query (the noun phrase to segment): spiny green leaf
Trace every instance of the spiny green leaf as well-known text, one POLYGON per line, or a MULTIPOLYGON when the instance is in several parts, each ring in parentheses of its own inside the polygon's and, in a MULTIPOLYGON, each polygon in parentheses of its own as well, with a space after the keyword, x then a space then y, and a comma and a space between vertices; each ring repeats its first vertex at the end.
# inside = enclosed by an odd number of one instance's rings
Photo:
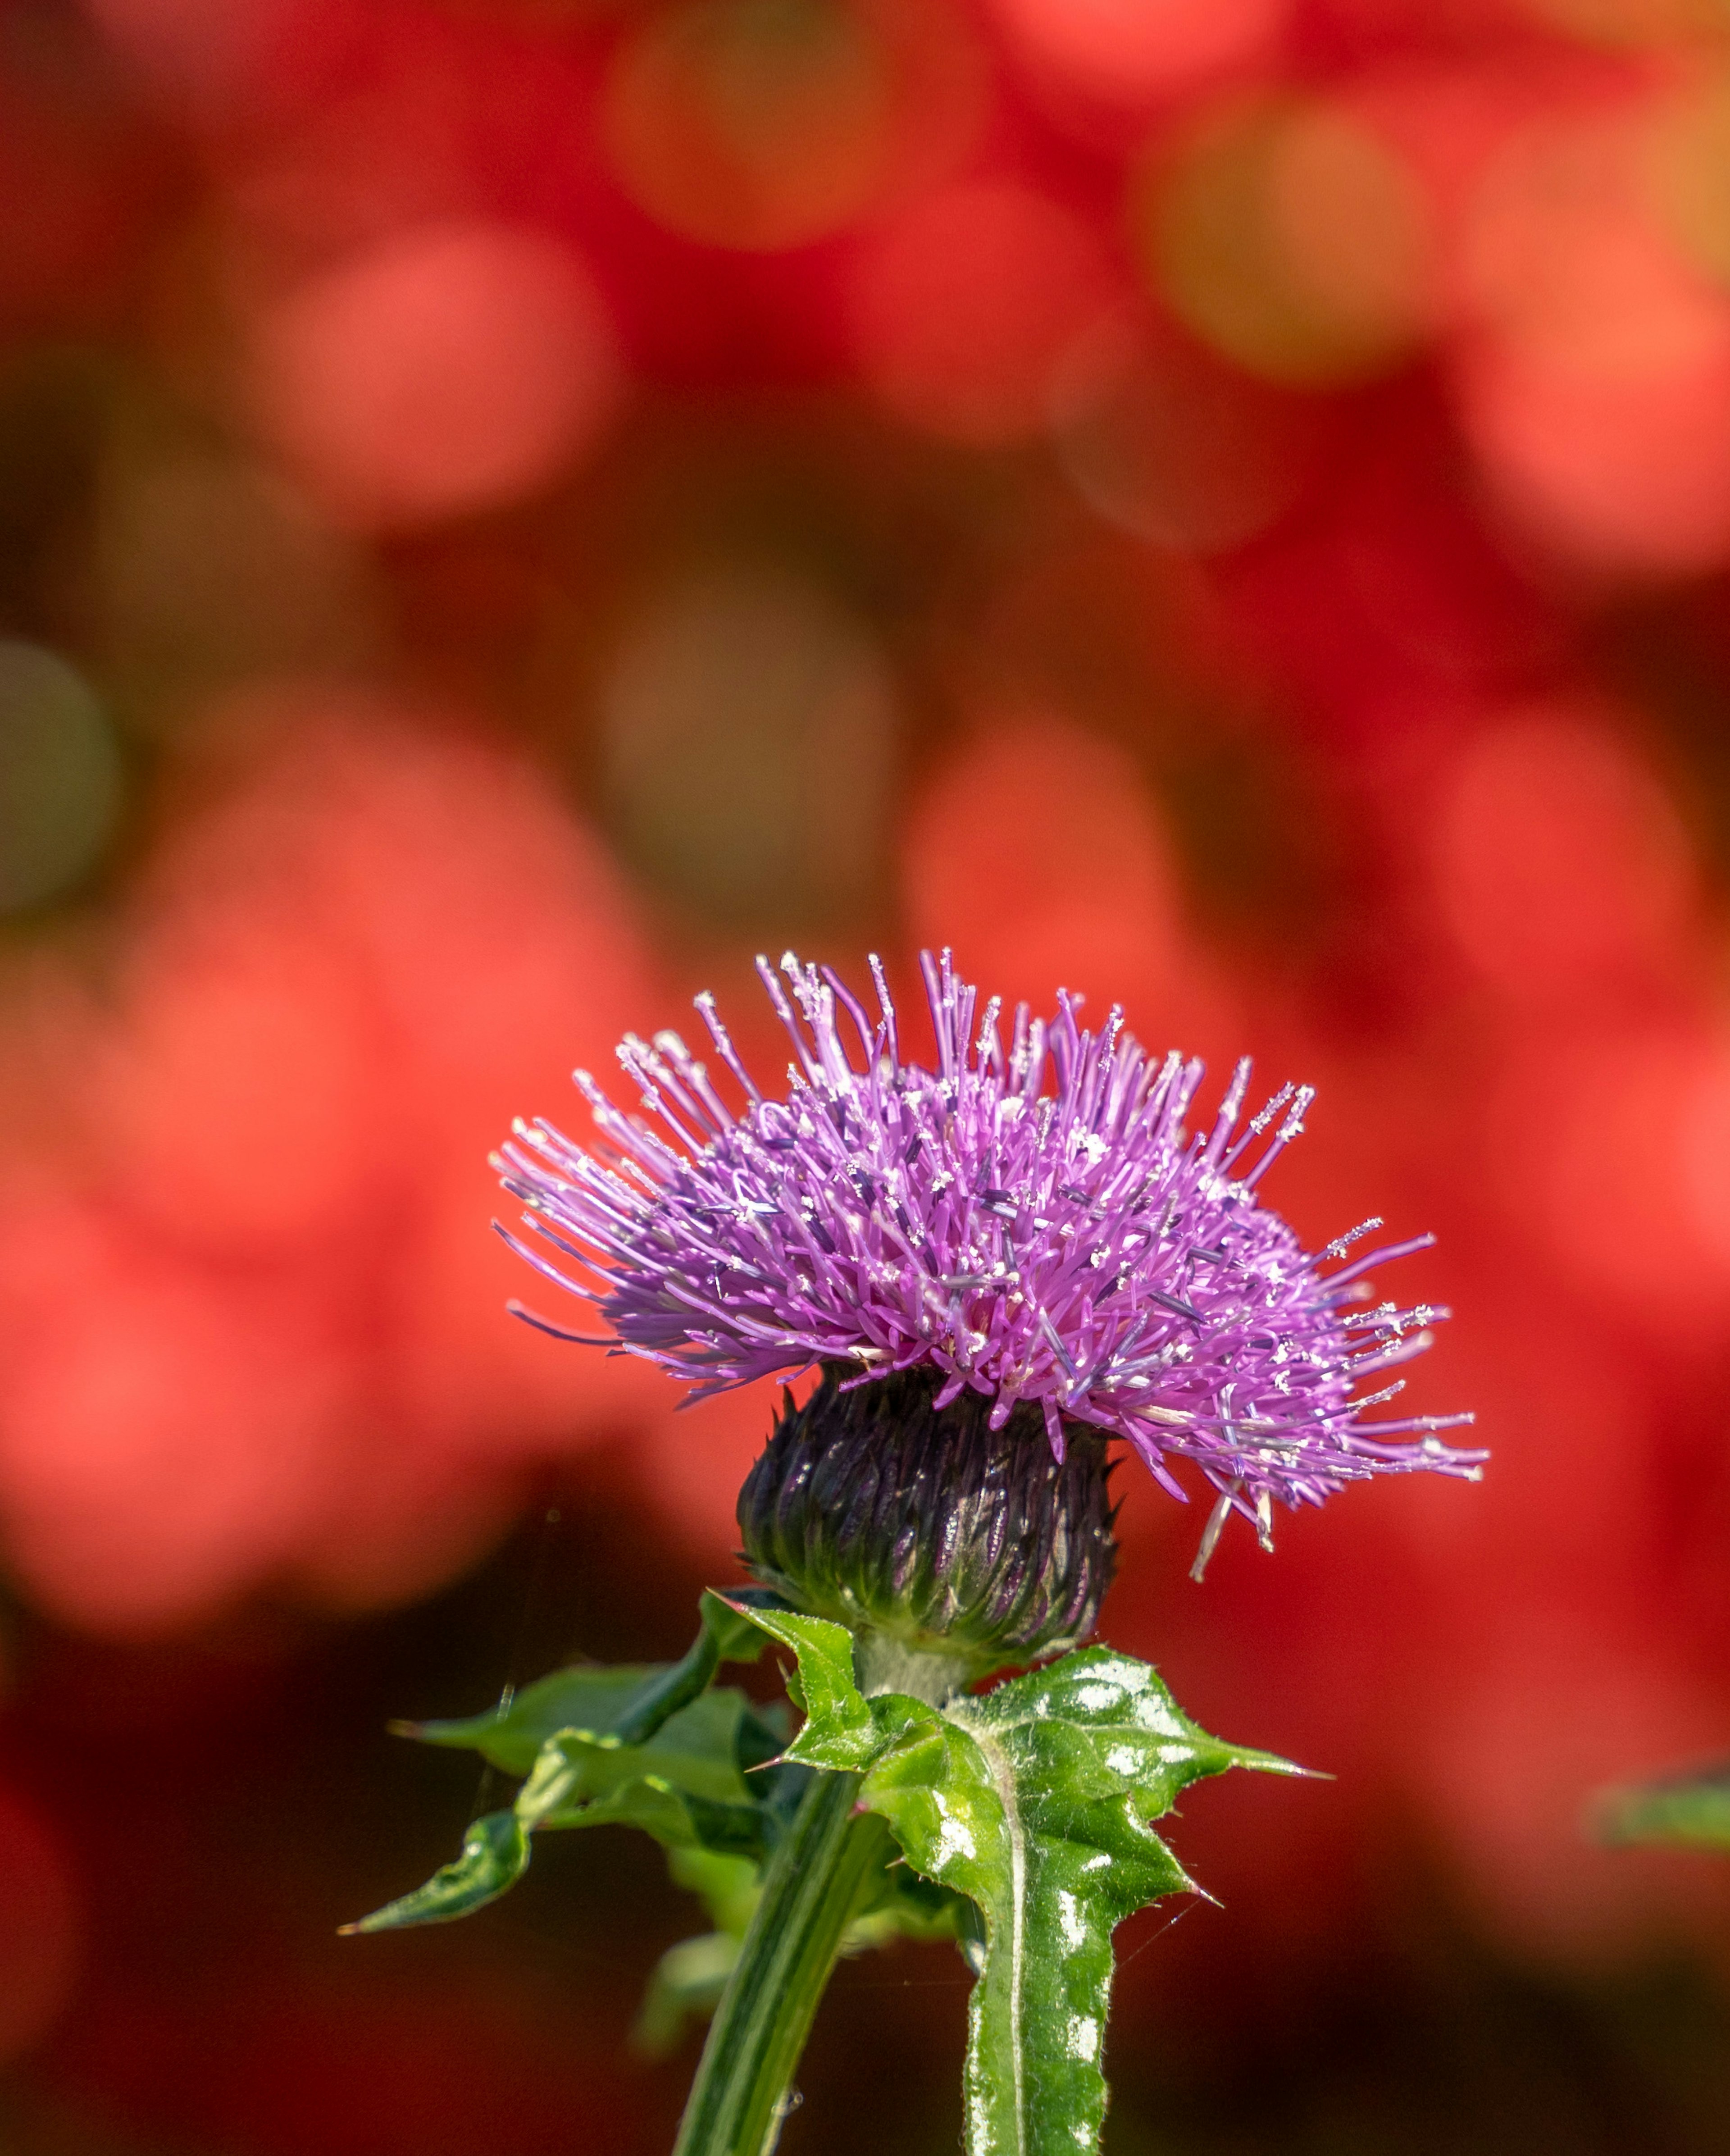
POLYGON ((756 1586, 729 1589, 726 1594, 706 1589, 700 1598, 699 1608, 704 1627, 712 1640, 718 1662, 751 1663, 758 1661, 768 1641, 750 1612, 769 1614, 785 1606, 781 1599, 771 1590, 756 1586))
POLYGON ((522 1776, 531 1770, 543 1743, 563 1729, 578 1729, 598 1737, 611 1733, 629 1710, 668 1669, 670 1665, 572 1666, 521 1688, 496 1708, 465 1719, 393 1724, 395 1732, 434 1745, 475 1750, 505 1773, 522 1776))
POLYGON ((644 1744, 627 1746, 609 1734, 595 1735, 579 1727, 564 1727, 549 1736, 536 1755, 519 1807, 519 1815, 537 1826, 554 1811, 606 1797, 624 1784, 647 1774, 716 1802, 750 1802, 752 1795, 738 1764, 739 1734, 748 1706, 741 1692, 730 1689, 710 1691, 668 1719, 644 1744), (562 1775, 557 1798, 551 1802, 530 1794, 557 1774, 562 1775))
POLYGON ((789 1769, 773 1769, 747 1782, 739 1766, 742 1748, 760 1748, 766 1732, 740 1693, 730 1690, 707 1692, 664 1722, 647 1744, 630 1746, 576 1731, 559 1731, 542 1745, 511 1811, 492 1814, 472 1828, 462 1856, 422 1887, 357 1927, 369 1929, 434 1921, 471 1912, 509 1889, 526 1867, 531 1833, 619 1824, 646 1830, 667 1848, 705 1848, 756 1859, 762 1855, 791 1793, 783 1785, 789 1769))
MULTIPOLYGON (((656 1767, 660 1743, 642 1748, 620 1748, 596 1743, 576 1732, 564 1732, 548 1741, 516 1800, 516 1815, 526 1830, 538 1830, 619 1824, 641 1827, 669 1847, 706 1847, 739 1855, 760 1856, 765 1840, 763 1808, 752 1799, 735 1763, 731 1743, 741 1703, 737 1695, 711 1696, 698 1707, 726 1705, 734 1710, 729 1717, 706 1716, 711 1726, 726 1728, 726 1750, 665 1752, 656 1767)), ((687 1709, 660 1734, 664 1738, 697 1709, 687 1709)))
POLYGON ((1608 1792, 1598 1803, 1599 1824, 1605 1839, 1616 1843, 1650 1843, 1730 1851, 1730 1761, 1705 1770, 1668 1778, 1636 1788, 1608 1792))
POLYGON ((747 1589, 726 1599, 706 1590, 700 1599, 701 1630, 691 1648, 678 1663, 605 1666, 575 1664, 507 1695, 497 1707, 467 1718, 393 1724, 397 1732, 434 1745, 476 1750, 491 1763, 510 1774, 527 1774, 546 1741, 566 1729, 630 1745, 644 1743, 670 1719, 706 1692, 719 1662, 756 1661, 766 1645, 765 1635, 752 1620, 757 1607, 770 1612, 780 1604, 767 1591, 747 1589))
POLYGON ((860 1801, 884 1815, 910 1863, 928 1878, 967 1895, 978 1909, 985 1938, 972 2002, 965 2093, 969 2156, 1067 2156, 1096 2148, 1106 2100, 1101 2061, 1112 1971, 1111 1933, 1119 1921, 1149 1902, 1192 1883, 1150 1826, 1191 1781, 1236 1765, 1292 1773, 1287 1763, 1214 1739, 1181 1714, 1153 1670, 1104 1647, 1085 1650, 976 1698, 962 1694, 940 1709, 905 1695, 861 1696, 840 1653, 844 1628, 778 1615, 757 1620, 798 1653, 809 1719, 791 1753, 814 1765, 865 1772, 860 1801))
POLYGON ((469 1826, 459 1856, 438 1871, 424 1886, 341 1929, 346 1933, 363 1933, 453 1920, 468 1915, 503 1893, 526 1871, 530 1853, 529 1837, 512 1810, 485 1814, 469 1826))
POLYGON ((786 1750, 787 1758, 825 1768, 860 1768, 870 1764, 879 1746, 870 1706, 859 1690, 855 1671, 853 1637, 846 1627, 829 1620, 788 1611, 753 1609, 747 1612, 741 1610, 762 1632, 791 1649, 798 1658, 797 1678, 788 1686, 807 1714, 806 1728, 786 1750), (820 1732, 816 1749, 805 1748, 807 1736, 820 1732))
POLYGON ((975 2154, 1095 2147, 1107 2097, 1101 2063, 1112 1973, 1111 1933, 1118 1922, 1152 1901, 1193 1884, 1150 1825, 1190 1783, 1235 1765, 1293 1773, 1287 1762, 1214 1739, 1183 1715, 1152 1668, 1105 1647, 1092 1647, 1000 1686, 984 1698, 957 1700, 949 1712, 978 1744, 1001 1809, 1004 1834, 992 1900, 978 1899, 988 1931, 988 1959, 973 2002, 965 2096, 975 2154))
POLYGON ((528 1778, 511 1811, 492 1814, 470 1829, 461 1856, 422 1887, 348 1928, 369 1930, 441 1920, 468 1913, 506 1891, 526 1868, 531 1831, 614 1824, 639 1826, 671 1849, 699 1847, 759 1857, 794 1794, 802 1770, 770 1765, 783 1748, 780 1732, 736 1691, 707 1689, 719 1661, 754 1661, 767 1641, 746 1612, 779 1607, 773 1595, 746 1589, 731 1603, 706 1592, 701 1600, 702 1628, 690 1650, 677 1665, 568 1668, 528 1686, 491 1712, 461 1721, 399 1726, 424 1741, 478 1750, 495 1767, 528 1778), (767 1768, 747 1784, 743 1769, 767 1768))

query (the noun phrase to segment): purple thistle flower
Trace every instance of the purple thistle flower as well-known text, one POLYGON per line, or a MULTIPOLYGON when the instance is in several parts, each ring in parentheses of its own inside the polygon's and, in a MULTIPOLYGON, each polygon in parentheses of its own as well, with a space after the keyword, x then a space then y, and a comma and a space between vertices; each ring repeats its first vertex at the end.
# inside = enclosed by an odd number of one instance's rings
POLYGON ((1301 1127, 1312 1090, 1286 1086, 1240 1131, 1250 1066, 1240 1061, 1206 1137, 1183 1125, 1204 1075, 1199 1061, 1146 1056, 1112 1010, 1098 1035, 1081 1029, 1067 993, 1049 1022, 1018 1006, 1006 1049, 993 998, 974 1029, 976 989, 956 978, 948 952, 921 959, 938 1046, 935 1070, 903 1061, 881 965, 871 959, 880 1014, 874 1023, 834 972, 783 960, 798 1011, 764 959, 757 970, 797 1051, 786 1101, 765 1099, 742 1065, 707 995, 696 1006, 748 1105, 735 1116, 677 1035, 627 1039, 618 1052, 659 1128, 613 1106, 586 1071, 575 1074, 603 1141, 588 1152, 543 1122, 521 1123, 495 1165, 552 1257, 506 1235, 547 1278, 597 1304, 609 1346, 642 1355, 692 1382, 693 1398, 818 1363, 852 1367, 855 1386, 896 1371, 929 1370, 939 1410, 969 1390, 992 1400, 989 1426, 1001 1429, 1019 1403, 1037 1404, 1060 1461, 1069 1419, 1127 1440, 1168 1491, 1183 1496, 1167 1460, 1193 1460, 1220 1494, 1198 1565, 1235 1508, 1269 1541, 1271 1502, 1318 1503, 1348 1481, 1424 1467, 1476 1479, 1483 1454, 1449 1449, 1435 1434, 1471 1416, 1363 1421, 1403 1381, 1364 1395, 1359 1388, 1427 1348, 1442 1310, 1370 1301, 1368 1267, 1427 1246, 1427 1235, 1339 1263, 1375 1219, 1313 1254, 1257 1196, 1265 1173, 1301 1127))

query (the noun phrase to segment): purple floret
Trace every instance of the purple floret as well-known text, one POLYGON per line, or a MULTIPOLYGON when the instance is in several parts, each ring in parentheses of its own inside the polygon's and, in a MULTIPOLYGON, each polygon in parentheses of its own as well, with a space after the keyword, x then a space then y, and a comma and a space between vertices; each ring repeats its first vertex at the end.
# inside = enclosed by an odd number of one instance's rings
POLYGON ((1256 1195, 1265 1172, 1299 1131, 1312 1092, 1287 1085, 1239 1132, 1250 1065, 1240 1062, 1207 1137, 1183 1127, 1203 1074, 1199 1061, 1147 1057, 1112 1011, 1099 1035, 1081 1029, 1067 994, 1049 1023, 1018 1007, 1006 1050, 993 998, 974 1032, 976 989, 956 978, 947 952, 921 960, 937 1044, 937 1069, 903 1062, 881 966, 871 960, 880 1014, 875 1023, 833 972, 783 960, 798 1012, 766 961, 757 969, 798 1052, 785 1101, 762 1096, 705 995, 696 1006, 747 1104, 735 1116, 676 1034, 627 1040, 618 1052, 659 1128, 613 1106, 586 1071, 575 1074, 603 1141, 588 1152, 542 1122, 519 1125, 496 1165, 548 1254, 506 1237, 549 1279, 597 1304, 609 1346, 641 1354, 691 1382, 694 1398, 819 1362, 855 1366, 860 1383, 889 1372, 929 1367, 943 1405, 968 1388, 992 1399, 998 1428, 1019 1402, 1038 1403, 1060 1459, 1069 1417, 1127 1439, 1165 1488, 1181 1497, 1168 1456, 1193 1459, 1221 1495, 1203 1557, 1231 1507, 1269 1534, 1271 1501, 1317 1503, 1349 1481, 1421 1467, 1476 1478, 1482 1455, 1447 1448, 1434 1433, 1471 1417, 1361 1420, 1400 1388, 1358 1389, 1427 1347, 1440 1310, 1370 1301, 1368 1268, 1426 1246, 1425 1235, 1339 1263, 1373 1220, 1313 1255, 1256 1195))

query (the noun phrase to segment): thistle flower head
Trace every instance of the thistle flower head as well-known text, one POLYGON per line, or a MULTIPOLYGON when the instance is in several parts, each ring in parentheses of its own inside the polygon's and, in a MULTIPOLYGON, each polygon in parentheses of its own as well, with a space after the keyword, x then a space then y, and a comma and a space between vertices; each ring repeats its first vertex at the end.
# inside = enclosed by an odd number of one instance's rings
POLYGON ((1250 1065, 1240 1063, 1209 1129, 1186 1124, 1204 1075, 1199 1061, 1144 1055, 1113 1009, 1098 1034, 1081 1029, 1069 995, 1048 1021, 978 1001, 945 954, 921 960, 937 1049, 934 1069, 904 1060, 882 968, 872 959, 878 1014, 871 1018, 834 973, 787 959, 758 972, 795 1050, 784 1100, 759 1091, 706 995, 697 1004, 717 1055, 746 1096, 737 1115, 677 1035, 627 1039, 619 1053, 646 1113, 628 1116, 578 1071, 601 1142, 586 1151, 547 1123, 521 1124, 496 1163, 542 1248, 506 1238, 549 1278, 597 1305, 608 1344, 644 1356, 692 1383, 693 1398, 818 1363, 846 1368, 857 1385, 898 1372, 927 1372, 937 1410, 976 1394, 998 1430, 1023 1406, 1037 1410, 1060 1461, 1069 1424, 1086 1424, 1124 1440, 1174 1496, 1173 1458, 1192 1460, 1220 1494, 1209 1537, 1236 1508, 1268 1539, 1271 1502, 1318 1502, 1350 1481, 1419 1467, 1476 1476, 1481 1455, 1445 1446, 1442 1418, 1363 1419, 1399 1388, 1373 1382, 1427 1346, 1440 1310, 1371 1300, 1367 1270, 1426 1245, 1427 1236, 1354 1255, 1373 1221, 1313 1254, 1259 1197, 1264 1175, 1301 1129, 1312 1091, 1287 1086, 1245 1122, 1250 1065))

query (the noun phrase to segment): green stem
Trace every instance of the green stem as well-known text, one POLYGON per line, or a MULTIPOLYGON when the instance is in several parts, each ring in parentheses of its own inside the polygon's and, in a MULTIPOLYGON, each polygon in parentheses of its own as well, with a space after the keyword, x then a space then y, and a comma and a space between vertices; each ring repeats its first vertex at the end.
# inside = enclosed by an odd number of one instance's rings
POLYGON ((682 2121, 673 2156, 768 2156, 778 2139, 792 2079, 848 1922, 882 1853, 888 1831, 875 1815, 853 1816, 860 1777, 846 1772, 817 1773, 767 1869, 761 1896, 724 1997, 713 2021, 682 2121))

